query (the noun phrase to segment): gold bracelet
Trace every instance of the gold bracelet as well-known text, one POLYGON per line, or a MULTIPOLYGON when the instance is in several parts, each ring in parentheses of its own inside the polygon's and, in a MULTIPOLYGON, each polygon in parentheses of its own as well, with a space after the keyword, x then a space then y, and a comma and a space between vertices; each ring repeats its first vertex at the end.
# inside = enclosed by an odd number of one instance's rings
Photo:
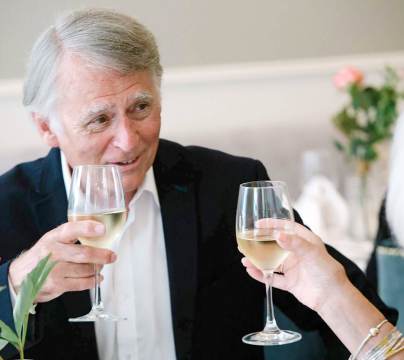
POLYGON ((400 331, 395 328, 387 334, 376 346, 369 350, 365 357, 366 360, 378 360, 382 359, 385 360, 398 353, 404 351, 404 340, 403 336, 400 331))
POLYGON ((365 339, 362 341, 354 355, 351 355, 349 359, 347 360, 355 360, 358 358, 357 357, 362 350, 366 344, 371 338, 376 336, 379 334, 380 330, 380 329, 384 324, 388 322, 388 320, 386 319, 384 319, 375 327, 369 329, 369 332, 365 339))

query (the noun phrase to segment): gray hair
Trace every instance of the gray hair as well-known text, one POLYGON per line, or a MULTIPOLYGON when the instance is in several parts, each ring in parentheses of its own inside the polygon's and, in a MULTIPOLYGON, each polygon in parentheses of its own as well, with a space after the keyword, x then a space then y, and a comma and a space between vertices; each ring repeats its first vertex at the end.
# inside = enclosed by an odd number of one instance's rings
POLYGON ((158 48, 153 35, 141 24, 131 17, 120 14, 110 10, 98 9, 86 9, 88 10, 75 11, 58 19, 55 24, 42 33, 32 48, 27 68, 27 72, 23 89, 23 103, 30 111, 39 113, 49 119, 57 96, 55 83, 58 73, 58 67, 63 57, 64 53, 77 54, 95 67, 108 70, 114 70, 124 75, 133 73, 138 71, 149 70, 160 84, 162 73, 158 48))

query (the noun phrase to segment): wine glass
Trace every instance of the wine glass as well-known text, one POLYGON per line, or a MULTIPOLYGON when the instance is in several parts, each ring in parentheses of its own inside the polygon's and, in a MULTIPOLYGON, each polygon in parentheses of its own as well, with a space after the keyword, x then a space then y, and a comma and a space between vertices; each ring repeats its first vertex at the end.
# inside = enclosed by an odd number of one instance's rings
MULTIPOLYGON (((74 167, 73 171, 68 204, 68 221, 94 220, 103 223, 105 227, 105 235, 90 238, 82 237, 78 239, 83 245, 100 248, 111 248, 115 240, 119 237, 126 220, 126 214, 125 201, 121 178, 118 167, 113 165, 82 165, 74 167)), ((77 318, 72 318, 68 320, 71 322, 93 322, 101 319, 104 320, 116 321, 121 319, 114 315, 107 313, 104 308, 102 300, 99 282, 100 274, 100 266, 94 263, 95 279, 95 284, 94 295, 92 299, 92 309, 88 314, 77 318)))
POLYGON ((255 181, 240 185, 236 219, 236 234, 239 251, 243 253, 263 274, 267 293, 266 302, 266 322, 265 327, 262 331, 249 334, 244 336, 242 341, 248 344, 257 345, 282 345, 298 341, 302 338, 299 333, 287 330, 279 330, 274 315, 271 286, 273 273, 288 256, 288 252, 280 247, 276 241, 282 233, 294 233, 294 217, 285 182, 276 181, 255 181))

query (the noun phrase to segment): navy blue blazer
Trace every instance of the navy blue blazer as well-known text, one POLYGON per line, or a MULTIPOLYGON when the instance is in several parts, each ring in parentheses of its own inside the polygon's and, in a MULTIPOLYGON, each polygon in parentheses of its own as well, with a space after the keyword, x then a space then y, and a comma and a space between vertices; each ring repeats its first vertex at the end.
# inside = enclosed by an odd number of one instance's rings
MULTIPOLYGON (((161 139, 158 152, 153 166, 161 207, 166 247, 175 344, 178 360, 188 359, 197 360, 231 359, 235 360, 260 359, 264 357, 262 348, 246 345, 241 342, 241 337, 248 332, 260 329, 263 325, 265 292, 262 285, 248 277, 240 262, 241 256, 237 250, 235 235, 235 217, 239 183, 268 178, 265 168, 256 160, 232 156, 220 152, 197 147, 186 147, 161 139)), ((19 165, 0 177, 0 258, 0 285, 8 285, 7 279, 9 262, 23 251, 29 248, 46 232, 67 221, 67 200, 62 175, 59 149, 52 149, 46 157, 19 165)), ((38 304, 36 316, 31 316, 26 356, 37 360, 58 359, 79 359, 98 360, 94 328, 92 323, 68 323, 68 318, 81 315, 90 310, 90 300, 88 291, 66 293, 49 302, 38 304)), ((302 329, 319 331, 326 345, 330 349, 330 359, 336 353, 348 357, 347 351, 318 315, 300 303, 291 295, 282 291, 274 290, 274 303, 302 329)), ((386 307, 368 285, 361 271, 351 262, 333 249, 328 247, 329 252, 344 265, 351 280, 390 320, 395 321, 396 313, 386 307)), ((0 293, 0 318, 12 326, 12 309, 8 290, 0 293)), ((0 354, 6 358, 16 355, 8 346, 0 354)), ((297 221, 301 222, 300 217, 296 214, 297 221)))

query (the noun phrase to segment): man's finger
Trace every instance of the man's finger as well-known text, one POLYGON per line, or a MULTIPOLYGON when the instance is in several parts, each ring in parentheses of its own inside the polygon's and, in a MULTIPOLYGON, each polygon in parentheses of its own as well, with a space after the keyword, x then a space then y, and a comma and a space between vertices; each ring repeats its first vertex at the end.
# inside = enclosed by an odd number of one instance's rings
POLYGON ((65 223, 61 225, 47 234, 47 239, 50 241, 55 241, 63 243, 75 243, 79 237, 95 237, 103 235, 105 231, 105 227, 102 223, 90 220, 85 220, 83 221, 77 221, 65 223))
POLYGON ((116 260, 117 256, 114 252, 108 249, 97 248, 83 245, 79 244, 66 244, 58 243, 54 248, 52 252, 52 256, 55 260, 73 263, 82 264, 97 264, 102 265, 112 263, 116 260))
POLYGON ((56 269, 60 274, 62 276, 65 278, 83 278, 90 277, 95 275, 95 271, 94 264, 82 264, 72 263, 68 262, 70 263, 63 263, 63 267, 62 265, 59 269, 56 269))

